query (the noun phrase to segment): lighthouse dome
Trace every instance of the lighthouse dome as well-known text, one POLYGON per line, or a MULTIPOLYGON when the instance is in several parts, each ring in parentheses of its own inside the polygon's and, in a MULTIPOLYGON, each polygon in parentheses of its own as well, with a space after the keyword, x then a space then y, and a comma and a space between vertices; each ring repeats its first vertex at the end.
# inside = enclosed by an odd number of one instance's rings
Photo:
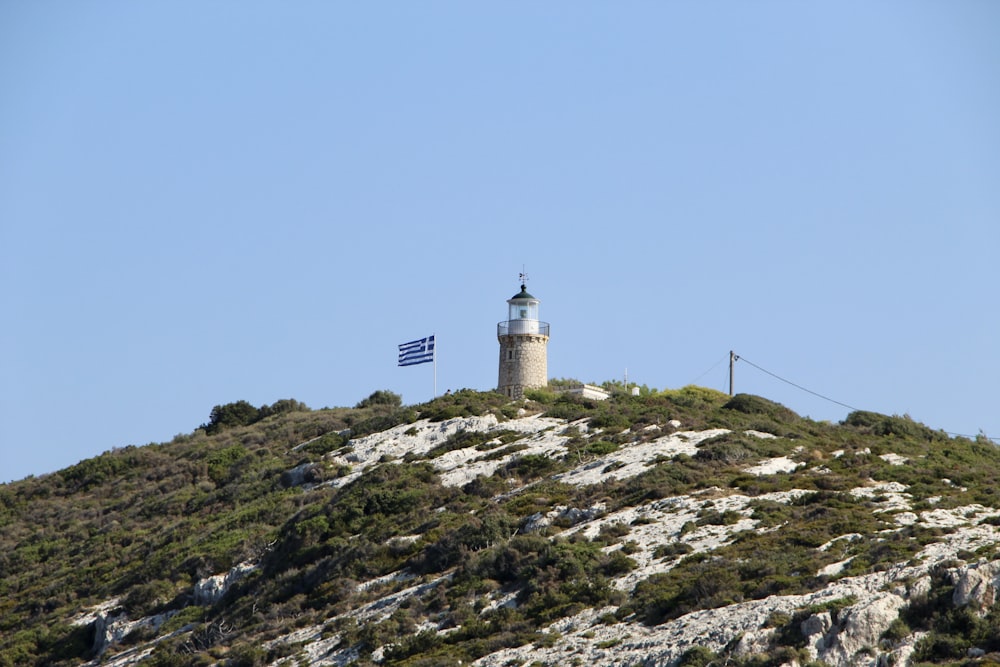
POLYGON ((526 286, 522 284, 521 291, 513 296, 510 300, 517 299, 523 299, 538 300, 533 295, 529 294, 526 290, 526 286))

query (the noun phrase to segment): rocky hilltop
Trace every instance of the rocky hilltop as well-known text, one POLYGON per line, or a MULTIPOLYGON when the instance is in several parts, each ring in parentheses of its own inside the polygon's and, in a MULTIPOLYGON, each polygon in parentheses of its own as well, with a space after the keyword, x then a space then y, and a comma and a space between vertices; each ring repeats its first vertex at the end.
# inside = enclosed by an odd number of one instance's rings
POLYGON ((907 418, 855 412, 841 424, 815 423, 763 398, 691 388, 597 402, 541 391, 522 403, 468 390, 412 408, 386 403, 329 411, 299 409, 209 435, 202 429, 168 444, 114 451, 54 475, 1 486, 7 547, 2 607, 8 612, 0 658, 1 664, 444 665, 624 665, 701 667, 717 661, 750 666, 823 664, 835 667, 993 661, 1000 645, 995 597, 1000 578, 1000 499, 995 481, 1000 455, 991 441, 949 438, 907 418))

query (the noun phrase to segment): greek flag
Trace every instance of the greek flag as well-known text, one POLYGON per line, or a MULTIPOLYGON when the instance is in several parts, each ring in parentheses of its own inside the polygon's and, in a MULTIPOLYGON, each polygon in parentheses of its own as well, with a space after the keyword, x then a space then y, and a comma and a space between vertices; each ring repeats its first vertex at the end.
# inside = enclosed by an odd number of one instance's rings
POLYGON ((399 345, 398 366, 406 366, 419 364, 434 361, 435 336, 431 336, 405 343, 399 345))

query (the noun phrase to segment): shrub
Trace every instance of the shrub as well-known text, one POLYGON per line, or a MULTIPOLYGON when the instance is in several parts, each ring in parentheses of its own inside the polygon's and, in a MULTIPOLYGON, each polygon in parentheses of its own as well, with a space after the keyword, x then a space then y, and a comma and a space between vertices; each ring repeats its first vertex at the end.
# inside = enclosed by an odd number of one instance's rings
POLYGON ((244 399, 236 402, 214 406, 211 411, 209 422, 201 427, 210 435, 217 433, 226 428, 248 425, 260 420, 260 411, 244 399))
POLYGON ((873 412, 863 411, 856 411, 849 414, 843 423, 878 436, 897 436, 903 438, 912 438, 925 441, 948 440, 947 436, 942 433, 934 431, 924 425, 914 421, 908 416, 888 416, 873 412))
POLYGON ((655 574, 637 584, 629 601, 624 608, 625 613, 634 612, 647 624, 656 625, 698 609, 713 608, 733 603, 742 599, 739 577, 733 564, 721 558, 697 559, 686 566, 679 566, 670 572, 655 574))
POLYGON ((467 554, 484 549, 507 540, 516 533, 518 519, 500 510, 485 513, 479 517, 473 517, 456 529, 447 533, 434 543, 428 546, 408 563, 409 567, 419 573, 440 572, 460 562, 467 554))
POLYGON ((748 394, 737 394, 722 406, 723 409, 738 411, 746 414, 765 415, 783 422, 791 421, 800 418, 793 411, 779 404, 759 396, 748 394))
POLYGON ((347 438, 338 433, 332 432, 324 435, 316 439, 301 447, 300 451, 320 456, 338 449, 346 444, 347 438))
POLYGON ((599 568, 602 574, 609 577, 616 577, 627 573, 637 568, 638 564, 635 560, 627 556, 623 550, 616 550, 609 553, 605 558, 599 568))
POLYGON ((625 415, 608 412, 591 418, 589 425, 593 428, 599 428, 611 431, 618 431, 628 429, 632 423, 630 418, 625 415))
POLYGON ((525 389, 524 394, 525 398, 546 405, 550 405, 556 402, 559 397, 559 393, 545 389, 525 389))
POLYGON ((246 457, 250 453, 241 445, 234 445, 212 452, 206 459, 208 475, 216 484, 223 484, 230 478, 232 469, 236 463, 246 457))
POLYGON ((355 405, 355 409, 360 409, 378 406, 386 406, 392 408, 399 408, 402 404, 402 398, 400 395, 388 390, 377 390, 355 405))
POLYGON ((701 409, 709 409, 722 404, 729 398, 726 394, 712 389, 693 385, 689 385, 677 390, 665 390, 658 395, 668 398, 671 402, 683 407, 701 409))
POLYGON ((587 444, 580 449, 582 453, 595 455, 596 456, 603 456, 614 452, 619 449, 619 445, 608 441, 599 440, 587 444))
POLYGON ((432 422, 438 422, 458 417, 477 416, 483 415, 489 412, 497 413, 510 399, 496 392, 479 392, 468 389, 462 389, 449 395, 441 396, 426 404, 419 406, 421 417, 427 418, 432 422))
POLYGON ((558 462, 548 456, 537 454, 529 454, 518 457, 507 464, 506 468, 508 472, 524 479, 532 479, 546 476, 554 471, 559 466, 558 462))
POLYGON ((715 652, 703 646, 693 646, 684 652, 677 663, 677 667, 705 667, 710 663, 716 660, 718 656, 715 652))
POLYGON ((281 399, 270 405, 263 405, 259 408, 258 413, 259 420, 270 416, 290 412, 298 412, 309 411, 309 407, 305 404, 294 399, 281 399))
POLYGON ((84 460, 77 464, 63 470, 59 474, 66 482, 79 490, 88 490, 105 482, 122 473, 127 468, 127 463, 123 457, 109 451, 97 457, 84 460))
POLYGON ((689 544, 678 541, 656 546, 653 553, 654 558, 675 558, 679 556, 687 555, 693 551, 693 547, 689 544))
POLYGON ((697 525, 701 526, 710 525, 732 525, 740 521, 743 517, 740 513, 733 510, 727 510, 721 513, 717 510, 702 510, 697 521, 697 525))
POLYGON ((174 587, 169 581, 157 580, 147 583, 133 586, 123 600, 122 604, 132 618, 136 618, 153 614, 161 606, 170 600, 174 593, 174 587))
POLYGON ((894 643, 902 641, 910 635, 912 631, 906 622, 901 618, 895 618, 890 624, 883 634, 882 638, 894 643))
POLYGON ((694 458, 699 461, 714 462, 725 464, 732 464, 747 461, 754 458, 753 452, 739 439, 733 440, 722 435, 722 439, 715 439, 702 443, 694 458))
POLYGON ((612 523, 606 523, 601 526, 598 534, 594 541, 602 545, 607 545, 617 543, 623 537, 627 536, 631 531, 630 525, 620 522, 614 522, 612 523))

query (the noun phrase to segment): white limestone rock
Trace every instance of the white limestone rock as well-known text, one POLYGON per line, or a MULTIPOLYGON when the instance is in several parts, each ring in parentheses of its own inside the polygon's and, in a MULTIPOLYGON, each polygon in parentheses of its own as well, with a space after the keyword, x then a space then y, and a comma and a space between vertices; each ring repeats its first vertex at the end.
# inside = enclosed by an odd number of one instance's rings
POLYGON ((859 667, 873 664, 872 651, 877 648, 880 637, 894 620, 898 618, 900 609, 906 605, 906 601, 899 596, 891 593, 880 593, 841 610, 833 627, 815 644, 819 659, 830 664, 859 667))
POLYGON ((99 658, 105 653, 110 646, 120 643, 126 636, 138 629, 148 628, 155 634, 164 622, 176 614, 177 609, 160 614, 131 621, 123 610, 119 609, 114 611, 98 613, 94 621, 94 635, 93 654, 99 658))
POLYGON ((281 476, 280 480, 283 486, 287 488, 301 486, 308 484, 314 484, 322 481, 322 474, 319 464, 308 462, 286 471, 281 476))
POLYGON ((255 563, 245 562, 236 566, 228 572, 215 575, 199 580, 194 586, 193 595, 195 604, 202 605, 213 605, 221 599, 232 585, 257 567, 255 563))
POLYGON ((983 614, 996 602, 996 590, 1000 582, 1000 562, 987 562, 961 566, 953 572, 953 579, 955 586, 953 597, 953 604, 957 607, 972 605, 975 609, 983 614))

